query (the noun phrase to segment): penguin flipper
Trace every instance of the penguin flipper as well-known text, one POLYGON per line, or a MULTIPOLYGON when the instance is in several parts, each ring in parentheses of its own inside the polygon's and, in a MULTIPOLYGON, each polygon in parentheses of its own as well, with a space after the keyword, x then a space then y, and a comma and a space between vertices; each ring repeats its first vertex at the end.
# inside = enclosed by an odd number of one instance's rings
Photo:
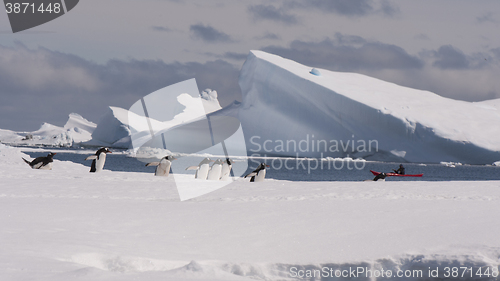
POLYGON ((97 159, 97 155, 90 155, 92 156, 88 156, 85 160, 93 160, 97 159))
POLYGON ((146 167, 151 166, 157 166, 161 163, 157 162, 152 162, 148 163, 145 165, 146 167))
POLYGON ((43 165, 44 167, 44 163, 43 162, 39 162, 32 166, 33 169, 40 169, 43 165))
POLYGON ((189 167, 188 167, 184 170, 198 170, 199 168, 199 166, 191 166, 189 167))
POLYGON ((255 172, 251 172, 253 173, 250 173, 245 176, 244 177, 244 178, 248 177, 252 177, 252 178, 258 174, 255 172))
POLYGON ((255 176, 252 176, 250 180, 250 182, 255 182, 255 176))
POLYGON ((31 162, 23 158, 22 158, 27 164, 31 166, 31 162))

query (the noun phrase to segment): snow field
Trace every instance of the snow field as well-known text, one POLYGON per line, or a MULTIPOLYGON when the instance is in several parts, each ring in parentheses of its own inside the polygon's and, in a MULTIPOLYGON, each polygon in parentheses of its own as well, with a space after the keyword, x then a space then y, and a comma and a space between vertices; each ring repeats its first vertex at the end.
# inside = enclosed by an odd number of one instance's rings
POLYGON ((250 183, 241 179, 219 190, 181 203, 172 178, 153 177, 153 173, 104 172, 91 174, 86 166, 55 160, 53 171, 32 170, 20 158, 24 155, 16 148, 9 148, 2 145, 0 149, 0 248, 0 280, 275 280, 296 280, 291 277, 291 267, 300 269, 345 268, 356 266, 397 270, 452 266, 498 266, 500 253, 498 235, 500 228, 496 215, 500 210, 500 185, 499 181, 481 182, 296 182, 269 180, 259 183, 250 183))

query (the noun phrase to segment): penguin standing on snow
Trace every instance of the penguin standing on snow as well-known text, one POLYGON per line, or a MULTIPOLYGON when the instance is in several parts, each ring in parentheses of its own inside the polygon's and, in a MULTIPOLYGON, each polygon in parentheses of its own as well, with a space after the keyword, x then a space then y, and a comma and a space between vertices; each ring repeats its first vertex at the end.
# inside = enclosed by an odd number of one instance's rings
POLYGON ((185 169, 188 170, 196 170, 195 177, 197 179, 201 179, 206 180, 207 178, 210 167, 210 165, 209 167, 210 162, 215 162, 209 158, 204 158, 199 164, 198 166, 191 166, 185 169))
POLYGON ((217 159, 212 166, 209 172, 208 171, 208 175, 207 179, 210 180, 219 180, 221 176, 222 168, 223 163, 224 163, 221 159, 217 159))
POLYGON ((32 170, 33 169, 52 170, 53 156, 57 154, 58 153, 50 153, 45 157, 38 157, 31 161, 31 162, 23 158, 22 158, 27 164, 31 166, 32 170))
POLYGON ((220 180, 225 181, 229 178, 232 167, 232 165, 233 161, 230 159, 228 158, 227 157, 222 166, 221 176, 220 180))
POLYGON ((161 159, 160 162, 155 162, 147 163, 146 166, 156 166, 155 175, 156 176, 169 176, 171 164, 171 161, 176 160, 176 158, 172 156, 168 155, 170 156, 166 156, 161 159))
POLYGON ((264 164, 266 163, 261 163, 254 171, 246 175, 244 178, 251 177, 250 182, 259 182, 264 180, 266 173, 266 167, 269 167, 269 165, 264 164))
POLYGON ((113 153, 107 148, 102 148, 98 150, 97 151, 94 155, 89 156, 84 160, 93 160, 91 166, 90 172, 98 172, 102 171, 106 160, 106 154, 109 153, 113 153))

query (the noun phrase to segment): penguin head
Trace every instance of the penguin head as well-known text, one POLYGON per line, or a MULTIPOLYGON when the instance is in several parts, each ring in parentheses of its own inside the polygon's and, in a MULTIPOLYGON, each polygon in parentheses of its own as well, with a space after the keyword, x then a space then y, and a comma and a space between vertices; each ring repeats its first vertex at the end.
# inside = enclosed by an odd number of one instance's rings
POLYGON ((261 169, 266 169, 267 167, 271 167, 270 166, 264 163, 261 163, 258 168, 261 169))
POLYGON ((101 153, 112 153, 108 148, 104 147, 102 148, 100 148, 96 153, 96 155, 99 155, 101 153))
POLYGON ((174 157, 175 156, 169 155, 167 156, 165 156, 164 159, 171 161, 178 159, 174 157))
POLYGON ((229 158, 228 159, 227 157, 225 162, 229 165, 231 165, 235 162, 229 158))
POLYGON ((224 163, 221 159, 217 159, 214 163, 214 165, 217 164, 222 165, 224 163))
POLYGON ((58 153, 54 153, 50 152, 47 156, 48 158, 52 158, 53 156, 57 154, 58 153))
POLYGON ((201 166, 201 165, 205 164, 209 164, 210 162, 214 162, 214 160, 211 160, 211 159, 207 157, 208 158, 205 158, 201 161, 199 165, 201 166))

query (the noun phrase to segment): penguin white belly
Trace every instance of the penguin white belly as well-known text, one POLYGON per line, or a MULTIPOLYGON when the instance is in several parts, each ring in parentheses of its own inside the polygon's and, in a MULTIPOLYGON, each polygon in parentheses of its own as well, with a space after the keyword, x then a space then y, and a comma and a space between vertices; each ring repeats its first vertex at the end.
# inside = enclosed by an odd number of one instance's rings
POLYGON ((99 154, 98 159, 95 159, 96 163, 95 162, 96 168, 96 172, 98 172, 102 171, 106 160, 106 153, 100 153, 100 156, 99 154))
POLYGON ((197 171, 196 176, 197 179, 201 179, 206 180, 208 175, 209 168, 210 168, 209 164, 202 164, 197 171))
POLYGON ((38 169, 43 170, 52 170, 52 162, 49 163, 45 165, 43 165, 43 162, 38 169))
POLYGON ((227 165, 229 164, 225 163, 222 165, 221 176, 220 180, 221 180, 225 181, 229 179, 230 171, 231 171, 232 165, 227 165))
POLYGON ((218 164, 214 164, 208 173, 208 175, 207 179, 210 180, 219 180, 221 175, 222 167, 222 165, 218 164))
POLYGON ((260 171, 259 171, 257 175, 255 176, 254 181, 255 182, 259 182, 264 181, 265 176, 266 174, 266 170, 264 169, 260 171))
POLYGON ((170 171, 171 163, 169 160, 162 160, 158 166, 157 167, 155 172, 155 176, 168 176, 170 171))

